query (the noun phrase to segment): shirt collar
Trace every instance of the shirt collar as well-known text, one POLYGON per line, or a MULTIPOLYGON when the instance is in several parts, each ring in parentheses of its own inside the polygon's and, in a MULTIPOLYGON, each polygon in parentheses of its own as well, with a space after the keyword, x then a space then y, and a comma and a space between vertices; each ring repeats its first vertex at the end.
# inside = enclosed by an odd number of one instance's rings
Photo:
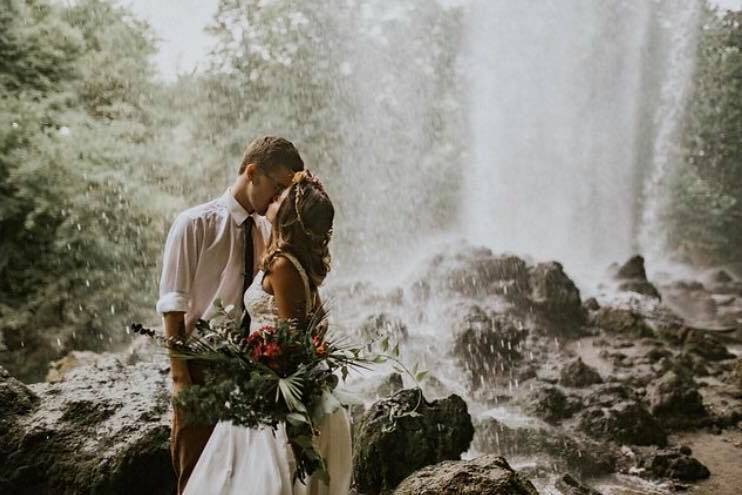
POLYGON ((232 194, 230 188, 223 194, 223 199, 229 211, 231 216, 237 225, 242 225, 248 217, 255 215, 253 214, 249 214, 247 210, 238 202, 232 194))

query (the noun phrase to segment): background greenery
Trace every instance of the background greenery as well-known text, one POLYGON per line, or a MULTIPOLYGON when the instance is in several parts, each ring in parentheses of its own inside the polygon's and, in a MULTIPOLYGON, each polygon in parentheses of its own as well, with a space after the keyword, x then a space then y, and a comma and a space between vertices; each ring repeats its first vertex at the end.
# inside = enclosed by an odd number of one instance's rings
MULTIPOLYGON (((287 134, 300 146, 307 162, 328 178, 330 191, 355 187, 359 176, 348 176, 348 170, 365 170, 369 163, 393 163, 401 157, 419 157, 420 176, 435 186, 411 202, 411 211, 398 214, 400 222, 414 214, 417 222, 435 228, 455 220, 451 196, 458 193, 445 171, 465 159, 455 63, 461 31, 459 12, 425 0, 406 0, 412 15, 381 23, 384 37, 392 43, 418 29, 403 54, 371 53, 391 68, 385 75, 361 74, 375 96, 380 113, 399 116, 378 129, 351 128, 359 108, 348 89, 362 84, 343 67, 369 56, 338 40, 379 35, 357 12, 330 0, 310 2, 273 1, 256 8, 259 0, 222 0, 210 28, 217 41, 207 72, 165 83, 158 80, 149 58, 157 48, 152 30, 124 9, 102 0, 81 0, 68 7, 47 0, 0 0, 0 364, 25 381, 43 380, 49 362, 72 349, 106 350, 124 342, 128 322, 153 320, 163 238, 176 211, 212 197, 232 178, 246 140, 259 133, 287 134), (423 139, 409 137, 405 124, 405 98, 417 98, 415 117, 424 122, 423 139), (410 86, 402 68, 431 75, 424 87, 410 86), (420 203, 436 213, 428 217, 419 214, 420 203)), ((668 221, 672 246, 689 259, 701 264, 742 263, 742 22, 740 12, 722 17, 708 10, 698 53, 698 68, 681 145, 682 165, 673 185, 673 206, 668 221)), ((353 250, 366 225, 360 223, 341 229, 340 243, 353 250)), ((351 204, 340 213, 361 218, 351 204)), ((365 218, 382 217, 367 211, 365 218)))

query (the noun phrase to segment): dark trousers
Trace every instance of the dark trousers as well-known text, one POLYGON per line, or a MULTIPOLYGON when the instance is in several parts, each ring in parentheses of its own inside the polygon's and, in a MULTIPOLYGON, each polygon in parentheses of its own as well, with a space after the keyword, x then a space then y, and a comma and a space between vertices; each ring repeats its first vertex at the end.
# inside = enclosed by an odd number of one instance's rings
MULTIPOLYGON (((177 407, 173 407, 173 413, 170 443, 172 460, 177 480, 177 494, 182 494, 190 476, 198 460, 214 429, 214 425, 196 424, 187 423, 184 413, 177 407)), ((189 367, 192 383, 197 384, 203 384, 203 371, 191 361, 189 367)))

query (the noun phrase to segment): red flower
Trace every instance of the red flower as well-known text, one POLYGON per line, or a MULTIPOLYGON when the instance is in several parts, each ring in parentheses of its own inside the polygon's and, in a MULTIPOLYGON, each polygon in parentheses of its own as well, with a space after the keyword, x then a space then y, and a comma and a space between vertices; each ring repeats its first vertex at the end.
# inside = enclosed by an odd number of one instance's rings
POLYGON ((278 358, 281 354, 281 349, 278 343, 274 342, 267 342, 263 347, 263 356, 269 359, 274 359, 278 358))
POLYGON ((328 354, 328 349, 327 342, 323 341, 318 336, 313 336, 312 338, 313 346, 314 344, 316 354, 320 357, 324 357, 328 354))

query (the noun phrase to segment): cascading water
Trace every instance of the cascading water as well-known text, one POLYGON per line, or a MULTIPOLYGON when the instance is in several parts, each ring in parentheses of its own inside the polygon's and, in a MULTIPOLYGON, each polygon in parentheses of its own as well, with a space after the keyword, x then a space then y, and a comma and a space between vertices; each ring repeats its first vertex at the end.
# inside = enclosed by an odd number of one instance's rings
POLYGON ((601 274, 610 262, 621 261, 633 253, 654 247, 661 228, 659 213, 663 191, 643 184, 657 184, 672 168, 670 146, 682 112, 683 94, 690 78, 700 7, 696 0, 683 3, 641 0, 608 2, 554 1, 532 3, 493 1, 472 4, 466 18, 467 34, 461 65, 467 88, 468 116, 472 134, 473 159, 464 179, 467 196, 461 222, 470 241, 497 250, 562 261, 570 272, 584 281, 601 274))

